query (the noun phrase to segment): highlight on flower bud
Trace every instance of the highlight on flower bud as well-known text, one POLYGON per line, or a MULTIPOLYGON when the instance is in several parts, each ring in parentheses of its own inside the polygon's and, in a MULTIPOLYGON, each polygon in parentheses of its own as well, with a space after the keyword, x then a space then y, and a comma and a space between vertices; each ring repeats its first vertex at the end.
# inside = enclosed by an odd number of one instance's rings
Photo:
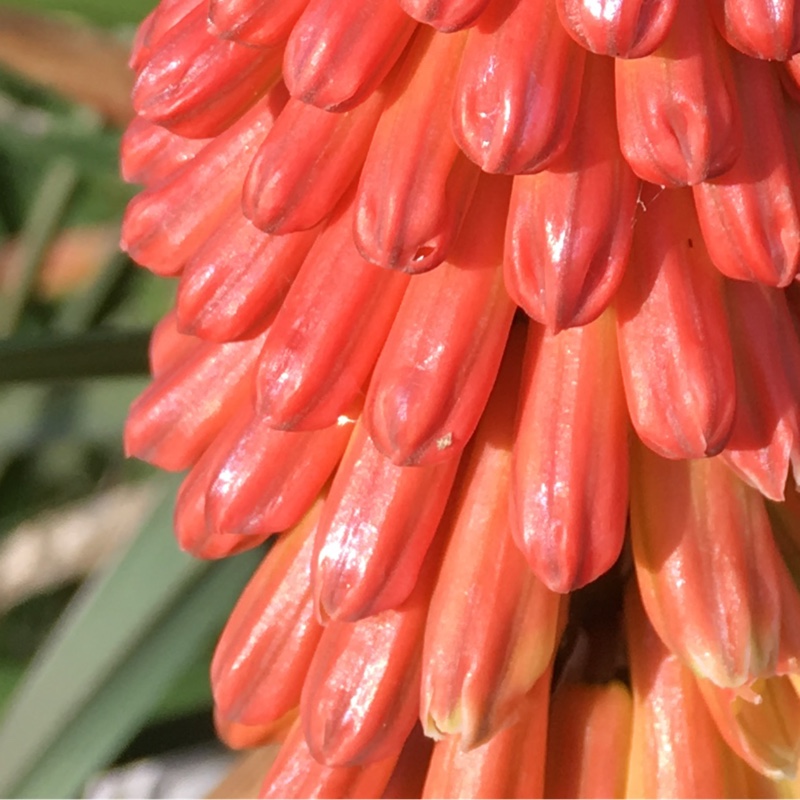
POLYGON ((256 47, 269 47, 277 45, 286 39, 309 0, 208 0, 208 20, 210 30, 220 37, 256 47))

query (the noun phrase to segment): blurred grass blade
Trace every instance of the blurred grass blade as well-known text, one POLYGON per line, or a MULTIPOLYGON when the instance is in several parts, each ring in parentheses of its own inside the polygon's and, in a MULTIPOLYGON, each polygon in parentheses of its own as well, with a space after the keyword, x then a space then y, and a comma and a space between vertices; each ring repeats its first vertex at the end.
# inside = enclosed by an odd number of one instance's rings
POLYGON ((47 247, 55 233, 77 184, 78 174, 74 164, 70 159, 62 157, 55 160, 46 173, 26 219, 21 235, 21 246, 18 251, 21 263, 12 267, 11 271, 20 276, 14 291, 4 300, 0 320, 0 335, 7 336, 17 328, 35 283, 38 268, 47 247))
POLYGON ((67 13, 84 17, 99 24, 106 25, 128 24, 140 22, 144 17, 156 4, 157 0, 125 0, 125 2, 109 2, 109 0, 3 0, 4 5, 13 7, 22 8, 32 11, 67 13))
MULTIPOLYGON (((257 564, 261 554, 252 552, 213 566, 185 592, 105 684, 98 689, 24 779, 11 787, 15 797, 72 797, 78 794, 86 780, 115 756, 148 718, 153 708, 174 680, 186 668, 198 651, 217 635, 240 591, 257 564)), ((39 713, 47 715, 45 706, 39 713)))
POLYGON ((165 612, 209 566, 205 563, 195 560, 179 551, 171 534, 173 497, 179 482, 178 476, 170 476, 164 483, 165 498, 117 563, 96 579, 86 584, 67 610, 33 663, 0 724, 0 796, 14 796, 13 789, 33 770, 38 770, 48 749, 64 736, 71 736, 71 727, 79 713, 119 668, 142 646, 144 638, 165 612))
POLYGON ((147 374, 149 370, 148 353, 150 330, 119 331, 99 330, 91 333, 49 337, 18 337, 0 341, 0 384, 24 381, 52 381, 98 377, 147 374))

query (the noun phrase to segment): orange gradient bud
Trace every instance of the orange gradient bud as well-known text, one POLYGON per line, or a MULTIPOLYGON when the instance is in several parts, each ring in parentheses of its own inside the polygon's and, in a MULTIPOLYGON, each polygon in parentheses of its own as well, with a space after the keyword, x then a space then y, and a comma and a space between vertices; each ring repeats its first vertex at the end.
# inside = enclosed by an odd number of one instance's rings
POLYGON ((514 716, 521 700, 550 663, 555 646, 560 597, 546 589, 533 574, 511 538, 508 522, 508 495, 515 409, 525 332, 524 325, 514 329, 493 393, 467 454, 466 461, 440 534, 449 539, 428 615, 422 663, 421 717, 427 733, 437 739, 443 734, 460 734, 461 748, 470 749, 489 740, 514 716))
POLYGON ((622 58, 639 58, 653 52, 667 36, 680 0, 588 0, 556 0, 560 20, 569 34, 579 43, 594 53, 622 58))
POLYGON ((710 0, 709 4, 719 28, 723 35, 731 45, 746 54, 755 58, 784 61, 800 50, 800 19, 795 0, 710 0))
POLYGON ((384 93, 376 92, 356 109, 347 113, 330 113, 290 98, 267 137, 254 156, 244 184, 242 203, 245 215, 258 227, 271 233, 282 234, 313 227, 330 214, 357 174, 363 162, 376 125, 385 103, 384 93))
POLYGON ((362 766, 327 766, 320 763, 313 757, 305 741, 302 727, 298 721, 290 732, 265 778, 259 793, 259 798, 279 798, 300 800, 304 798, 373 798, 380 797, 393 772, 399 752, 379 761, 362 766))
POLYGON ((698 674, 723 687, 745 686, 758 677, 768 677, 797 663, 800 619, 800 598, 776 547, 762 497, 739 480, 719 458, 691 461, 666 461, 641 446, 636 447, 631 492, 631 533, 635 566, 643 603, 655 629, 666 645, 698 674))
POLYGON ((322 430, 297 432, 277 430, 268 426, 257 412, 252 414, 249 422, 234 445, 218 462, 218 474, 209 487, 206 499, 206 516, 209 527, 218 533, 258 536, 283 530, 298 523, 335 468, 353 431, 353 420, 345 420, 322 430))
POLYGON ((452 246, 469 205, 479 172, 459 150, 450 132, 446 111, 465 41, 465 33, 447 35, 421 30, 415 37, 389 90, 389 104, 379 122, 364 165, 357 195, 354 231, 356 245, 364 258, 379 265, 414 273, 427 271, 441 263, 452 246))
POLYGON ((256 47, 270 47, 282 43, 288 36, 309 0, 208 0, 208 17, 210 30, 222 39, 229 39, 256 47))
POLYGON ((458 456, 428 467, 402 467, 394 465, 376 449, 363 424, 359 422, 334 479, 315 542, 312 576, 319 617, 354 621, 399 606, 412 592, 424 563, 430 560, 428 551, 445 508, 458 465, 458 456))
POLYGON ((129 67, 138 73, 146 64, 152 55, 160 46, 166 35, 176 27, 188 14, 204 4, 205 0, 161 0, 153 11, 146 17, 136 35, 129 60, 129 67))
POLYGON ((736 406, 736 381, 721 277, 711 263, 705 248, 689 190, 665 191, 648 185, 640 198, 646 210, 638 217, 630 265, 616 300, 619 355, 628 408, 634 428, 644 443, 666 458, 697 458, 718 453, 730 437, 736 406))
POLYGON ((189 356, 201 344, 196 337, 185 334, 179 331, 176 312, 171 310, 156 324, 152 332, 148 352, 148 356, 151 374, 156 377, 175 366, 184 358, 189 356))
POLYGON ((727 49, 714 29, 703 1, 676 3, 678 9, 667 37, 652 54, 640 59, 615 61, 616 105, 622 153, 636 174, 643 179, 659 185, 676 186, 693 185, 721 174, 732 166, 740 152, 742 137, 738 103, 727 49))
POLYGON ((121 246, 134 260, 161 275, 175 275, 203 242, 209 237, 238 203, 246 170, 251 157, 250 149, 266 135, 286 100, 286 88, 280 82, 248 113, 222 135, 209 144, 190 161, 135 197, 128 206, 123 220, 121 246))
POLYGON ((298 716, 298 709, 292 709, 277 721, 261 725, 245 725, 227 720, 220 716, 218 710, 214 709, 214 725, 217 736, 227 747, 236 750, 250 749, 268 744, 274 744, 283 742, 298 716))
POLYGON ((756 281, 775 286, 786 286, 796 275, 800 258, 800 173, 783 107, 783 101, 777 77, 769 64, 752 60, 733 52, 731 56, 743 129, 741 154, 731 169, 721 176, 695 186, 694 193, 700 224, 711 259, 722 273, 737 280, 756 281))
POLYGON ((487 743, 470 750, 464 750, 459 736, 450 736, 435 744, 422 797, 427 798, 465 798, 542 797, 544 788, 548 708, 552 669, 547 669, 528 694, 518 702, 516 721, 500 731, 487 743))
POLYGON ((208 239, 200 245, 187 263, 181 275, 176 301, 178 319, 182 330, 207 340, 222 342, 248 338, 258 335, 270 324, 318 234, 319 230, 303 231, 279 237, 264 234, 246 219, 236 205, 208 239))
POLYGON ((132 404, 125 428, 124 440, 126 453, 170 471, 186 469, 198 458, 226 423, 230 414, 249 393, 257 356, 263 344, 263 336, 248 341, 220 344, 202 342, 171 368, 164 371, 132 404))
POLYGON ((458 144, 469 157, 485 171, 511 174, 541 170, 564 150, 572 130, 578 107, 585 52, 570 41, 557 18, 554 0, 519 2, 515 0, 494 0, 469 34, 454 90, 452 113, 452 130, 458 144))
POLYGON ((179 136, 138 116, 131 121, 122 137, 120 152, 120 171, 125 182, 151 185, 160 182, 184 164, 189 161, 209 143, 209 139, 189 139, 179 136))
POLYGON ((133 91, 132 99, 134 108, 139 115, 180 135, 192 138, 203 138, 215 136, 223 132, 258 100, 267 88, 278 80, 280 73, 280 51, 257 49, 220 39, 207 31, 208 8, 202 3, 166 34, 139 73, 133 91))
POLYGON ((313 600, 308 575, 313 547, 313 538, 324 500, 319 497, 297 527, 280 537, 250 580, 234 608, 217 645, 211 666, 211 680, 216 711, 221 718, 246 725, 264 725, 278 720, 299 704, 305 675, 323 631, 314 617, 313 600))
POLYGON ((633 725, 626 797, 747 797, 746 775, 742 765, 723 741, 707 708, 693 675, 675 654, 669 652, 649 623, 636 591, 636 585, 631 582, 626 597, 625 610, 633 699, 633 725))
POLYGON ((738 281, 728 281, 725 285, 737 381, 737 410, 732 434, 723 455, 724 459, 741 478, 773 500, 782 500, 791 462, 795 476, 800 475, 800 411, 796 402, 800 394, 800 343, 783 293, 764 287, 738 281))
POLYGON ((760 773, 774 780, 792 779, 796 776, 800 754, 800 699, 790 679, 784 675, 758 680, 741 692, 719 688, 707 680, 697 679, 704 698, 722 736, 733 750, 752 767, 760 773))
POLYGON ((562 155, 546 170, 535 175, 515 177, 507 224, 504 264, 505 282, 512 297, 528 314, 554 332, 591 322, 607 307, 619 285, 628 260, 634 226, 638 181, 620 154, 615 117, 609 110, 614 104, 612 66, 610 61, 592 58, 588 61, 575 131, 562 155), (584 135, 591 128, 592 136, 584 135))
POLYGON ((353 412, 385 341, 408 284, 408 276, 379 268, 365 261, 356 250, 352 236, 352 191, 334 219, 320 236, 306 259, 275 320, 261 352, 256 380, 257 406, 264 422, 275 427, 305 430, 334 425, 339 417, 353 412), (324 296, 325 304, 318 302, 324 296))
POLYGON ((628 423, 616 349, 613 315, 608 312, 591 324, 550 335, 531 325, 512 464, 511 527, 514 538, 538 577, 553 591, 566 592, 587 584, 610 568, 620 553, 624 537, 628 495, 628 423))
POLYGON ((310 751, 320 763, 345 766, 375 762, 399 754, 419 715, 420 669, 422 638, 429 602, 439 563, 440 550, 437 546, 426 560, 425 566, 409 598, 401 606, 353 622, 331 621, 327 624, 308 672, 301 699, 301 720, 310 751))
POLYGON ((283 63, 283 75, 292 96, 304 102, 329 111, 343 111, 353 108, 364 100, 380 85, 404 50, 417 24, 402 12, 395 0, 370 0, 368 11, 360 0, 311 0, 292 31, 286 46, 283 63))
POLYGON ((545 798, 612 798, 625 796, 632 726, 632 700, 630 690, 617 681, 603 685, 563 684, 555 692, 551 701, 548 734, 545 798))
POLYGON ((497 374, 515 308, 505 289, 501 270, 503 229, 510 185, 507 179, 482 177, 462 232, 444 264, 431 273, 413 277, 373 373, 365 404, 364 421, 378 448, 397 465, 428 464, 452 458, 461 451, 475 430, 497 374))

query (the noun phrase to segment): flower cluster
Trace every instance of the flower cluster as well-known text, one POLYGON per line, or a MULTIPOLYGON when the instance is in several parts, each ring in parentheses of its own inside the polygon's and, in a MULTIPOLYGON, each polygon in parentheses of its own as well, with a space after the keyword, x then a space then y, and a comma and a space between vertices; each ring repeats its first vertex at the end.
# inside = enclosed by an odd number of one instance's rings
POLYGON ((125 433, 128 452, 168 470, 189 470, 178 497, 175 525, 181 547, 201 558, 222 558, 279 537, 233 611, 213 659, 212 678, 219 734, 235 746, 284 741, 262 788, 263 797, 454 796, 786 796, 796 792, 800 739, 800 494, 786 481, 800 463, 800 55, 800 10, 789 0, 162 0, 140 28, 133 51, 135 119, 123 137, 123 176, 144 186, 124 217, 123 246, 139 264, 179 282, 175 309, 153 332, 151 385, 133 406, 125 433))

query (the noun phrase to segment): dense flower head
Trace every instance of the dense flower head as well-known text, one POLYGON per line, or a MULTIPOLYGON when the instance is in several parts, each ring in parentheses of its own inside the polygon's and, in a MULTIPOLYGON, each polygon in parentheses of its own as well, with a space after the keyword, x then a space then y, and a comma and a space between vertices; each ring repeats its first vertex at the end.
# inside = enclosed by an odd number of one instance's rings
POLYGON ((152 384, 134 404, 125 433, 128 452, 168 470, 189 470, 178 498, 174 523, 181 547, 201 558, 223 558, 278 537, 234 610, 217 648, 211 672, 219 734, 232 746, 284 742, 260 790, 263 796, 788 796, 796 794, 800 741, 800 412, 800 7, 783 0, 163 0, 140 27, 133 51, 135 119, 123 138, 122 174, 143 187, 124 217, 123 246, 142 266, 179 282, 175 309, 155 329, 151 346, 152 384))

